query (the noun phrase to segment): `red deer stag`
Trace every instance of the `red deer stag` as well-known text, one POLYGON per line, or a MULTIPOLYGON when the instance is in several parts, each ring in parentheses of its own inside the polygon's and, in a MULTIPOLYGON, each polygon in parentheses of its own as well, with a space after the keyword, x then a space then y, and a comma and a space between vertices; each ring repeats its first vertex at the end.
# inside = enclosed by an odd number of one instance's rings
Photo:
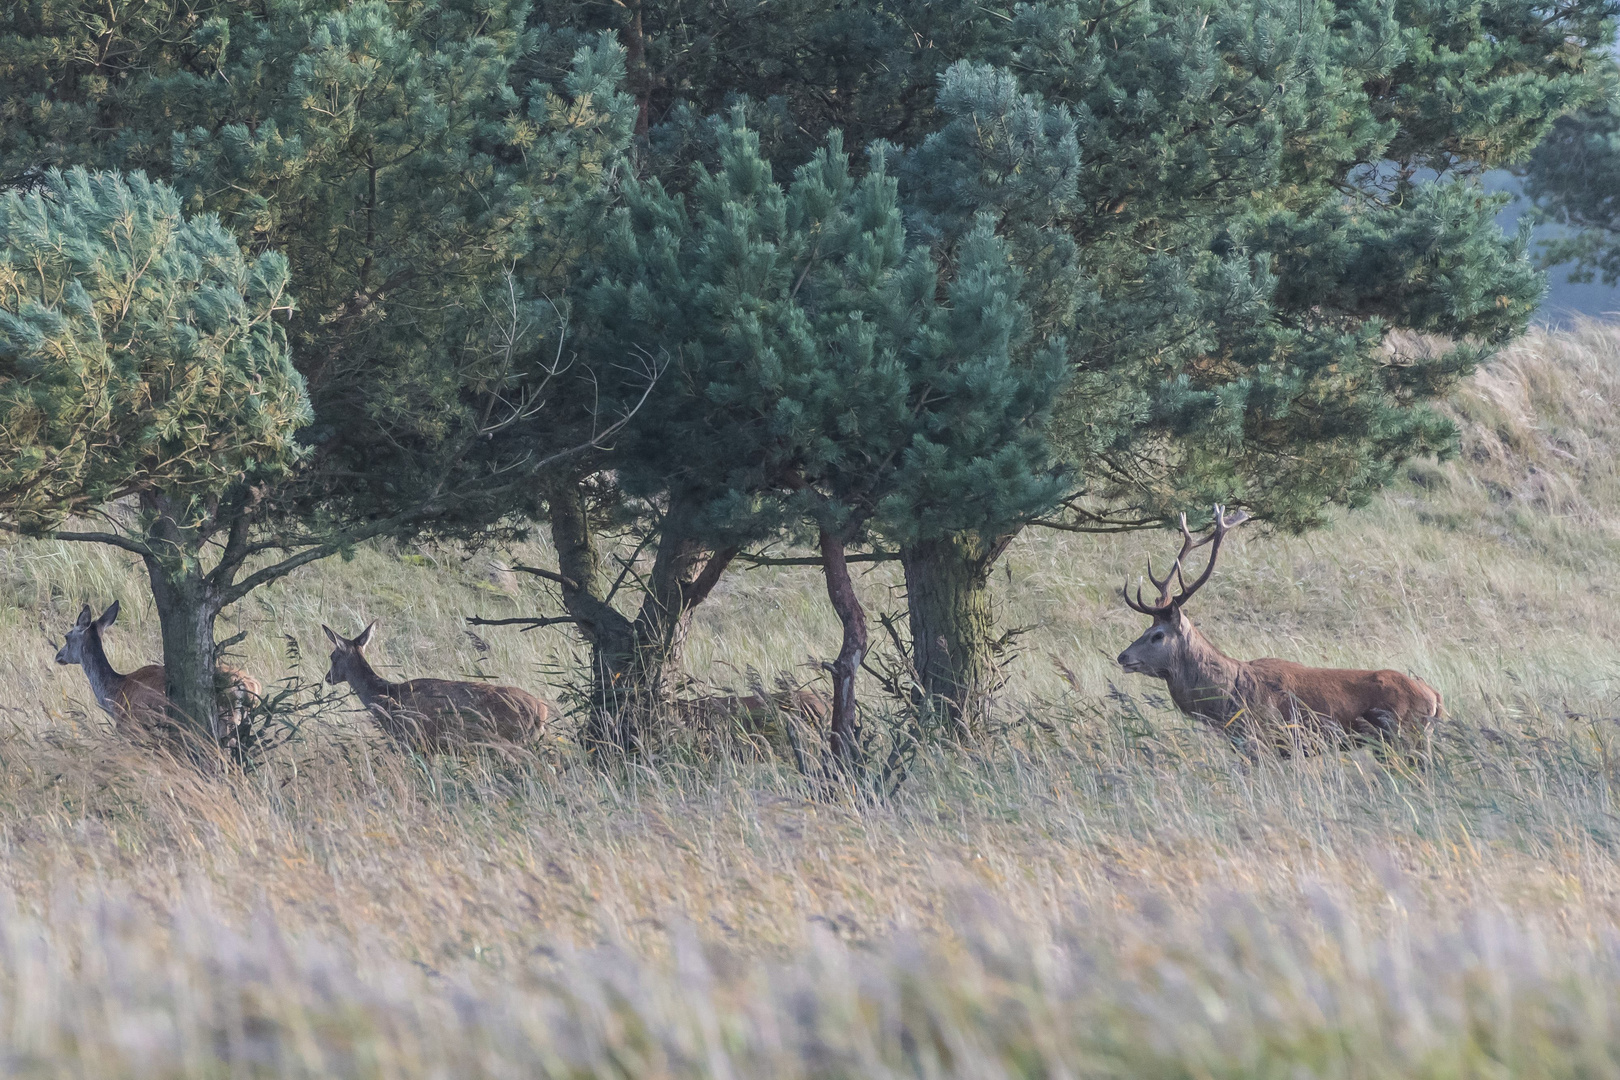
MULTIPOLYGON (((85 604, 54 659, 60 665, 80 665, 84 670, 97 703, 114 721, 115 727, 123 733, 138 736, 152 736, 167 725, 166 671, 163 665, 147 665, 125 675, 115 672, 106 654, 102 638, 119 614, 120 604, 116 600, 99 617, 93 619, 90 607, 85 604)), ((221 666, 219 670, 229 684, 230 706, 221 714, 216 738, 227 746, 239 727, 246 722, 250 701, 263 695, 262 685, 254 678, 234 668, 221 666)))
POLYGON ((422 752, 435 752, 478 741, 527 742, 542 733, 550 711, 545 703, 520 688, 479 683, 428 678, 397 682, 386 681, 372 669, 362 653, 374 636, 375 621, 353 639, 344 638, 323 624, 322 629, 334 646, 326 682, 331 685, 348 683, 380 729, 399 743, 422 752))
POLYGON ((1403 735, 1419 734, 1441 713, 1441 695, 1422 682, 1399 672, 1314 668, 1274 657, 1242 661, 1224 655, 1194 627, 1182 609, 1186 603, 1210 578, 1225 534, 1248 518, 1242 511, 1228 518, 1224 507, 1216 505, 1212 532, 1196 540, 1181 517, 1183 541, 1180 553, 1162 580, 1147 574, 1160 593, 1156 602, 1144 603, 1139 585, 1133 601, 1128 588, 1123 592, 1127 606, 1154 619, 1151 627, 1117 657, 1123 670, 1166 680, 1171 698, 1183 713, 1210 723, 1226 735, 1240 751, 1255 756, 1249 740, 1268 742, 1286 756, 1293 744, 1292 731, 1304 732, 1337 743, 1349 737, 1373 737, 1390 742, 1403 735), (1190 552, 1209 544, 1209 560, 1198 578, 1188 586, 1182 571, 1190 552), (1172 580, 1181 586, 1178 594, 1171 596, 1172 580))

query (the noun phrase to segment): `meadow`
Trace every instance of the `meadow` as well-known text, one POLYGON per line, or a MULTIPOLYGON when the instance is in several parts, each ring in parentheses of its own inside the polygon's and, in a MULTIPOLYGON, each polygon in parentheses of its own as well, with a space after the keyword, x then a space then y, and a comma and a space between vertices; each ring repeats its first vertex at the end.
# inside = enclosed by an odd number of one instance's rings
MULTIPOLYGON (((1190 615, 1231 654, 1411 671, 1442 690, 1448 711, 1421 770, 1358 750, 1250 764, 1169 707, 1157 683, 1120 674, 1112 659, 1145 625, 1117 599, 1120 582, 1174 552, 1169 534, 1093 537, 1031 531, 995 571, 1004 625, 1020 628, 991 733, 971 750, 927 744, 894 797, 811 796, 790 760, 740 733, 697 732, 633 768, 594 770, 565 741, 539 758, 410 757, 379 739, 349 697, 311 713, 297 737, 246 776, 210 777, 126 747, 108 731, 79 670, 51 663, 57 639, 83 603, 124 605, 108 649, 121 671, 157 657, 157 621, 131 558, 105 549, 26 541, 0 547, 0 1074, 33 1077, 1593 1077, 1620 1071, 1620 657, 1620 415, 1620 327, 1594 323, 1527 337, 1470 380, 1450 405, 1464 432, 1456 459, 1410 464, 1385 496, 1304 538, 1240 528, 1190 615)), ((467 628, 464 616, 509 617, 555 610, 546 584, 504 567, 550 562, 539 540, 496 551, 376 545, 304 570, 227 612, 220 635, 246 632, 235 661, 264 680, 319 680, 327 661, 321 623, 350 634, 379 619, 373 662, 387 676, 496 677, 565 703, 579 648, 564 629, 467 628)), ((814 569, 771 567, 733 572, 699 611, 685 658, 699 688, 744 690, 753 679, 810 681, 837 647, 837 627, 814 569)), ((872 613, 903 609, 896 568, 880 564, 859 580, 872 613)), ((862 689, 879 725, 885 700, 871 683, 862 689)))

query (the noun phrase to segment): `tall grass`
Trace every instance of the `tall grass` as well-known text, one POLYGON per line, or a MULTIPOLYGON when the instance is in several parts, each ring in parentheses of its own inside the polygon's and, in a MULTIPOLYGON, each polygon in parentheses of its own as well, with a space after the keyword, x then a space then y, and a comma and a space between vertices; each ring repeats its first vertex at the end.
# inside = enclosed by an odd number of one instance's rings
MULTIPOLYGON (((124 670, 156 656, 156 625, 135 567, 121 554, 40 543, 0 551, 0 1071, 29 1076, 1175 1076, 1606 1076, 1620 1068, 1619 712, 1614 688, 1617 468, 1620 331, 1593 324, 1516 346, 1458 395, 1464 453, 1447 464, 1418 463, 1384 499, 1308 538, 1237 532, 1192 617, 1232 654, 1411 669, 1444 692, 1450 712, 1423 770, 1353 752, 1250 765, 1169 708, 1154 683, 1119 676, 1110 658, 1141 629, 1115 590, 1166 537, 1026 536, 996 573, 1006 623, 1031 627, 998 708, 999 734, 972 752, 927 746, 895 798, 809 798, 791 764, 740 739, 635 768, 602 773, 576 762, 403 756, 353 716, 318 719, 250 776, 211 779, 129 749, 105 731, 79 672, 50 665, 50 642, 83 603, 125 602, 108 648, 124 670)), ((264 680, 324 672, 319 623, 350 630, 379 617, 378 660, 400 676, 498 677, 555 697, 577 646, 559 632, 465 631, 461 615, 538 613, 555 599, 490 563, 548 558, 539 542, 503 554, 372 547, 257 594, 229 617, 248 633, 238 662, 264 680)), ((717 686, 797 672, 836 650, 837 632, 813 573, 781 568, 736 573, 701 610, 686 660, 695 677, 717 686)), ((900 606, 886 566, 860 583, 873 610, 900 606)))

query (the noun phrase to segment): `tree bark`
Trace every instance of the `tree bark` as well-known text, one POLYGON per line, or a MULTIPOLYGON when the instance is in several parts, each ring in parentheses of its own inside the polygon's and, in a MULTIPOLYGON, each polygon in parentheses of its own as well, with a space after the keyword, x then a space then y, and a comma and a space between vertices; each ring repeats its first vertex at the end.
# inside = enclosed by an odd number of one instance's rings
POLYGON ((972 534, 959 534, 906 546, 901 552, 906 581, 914 666, 924 700, 943 711, 957 737, 966 737, 982 720, 994 667, 991 649, 996 636, 988 575, 1011 537, 986 542, 972 534))
POLYGON ((589 751, 639 752, 646 723, 660 714, 668 699, 693 608, 707 597, 735 555, 735 548, 710 551, 690 535, 687 509, 677 504, 666 516, 640 608, 633 620, 611 605, 601 557, 578 480, 555 483, 549 493, 551 533, 558 554, 563 604, 591 646, 591 703, 583 738, 589 751))
POLYGON ((203 570, 202 549, 207 536, 177 520, 167 499, 150 495, 142 500, 147 518, 147 551, 143 556, 160 624, 170 725, 190 755, 196 757, 200 749, 218 747, 221 735, 217 651, 213 626, 222 605, 214 580, 203 570))
POLYGON ((849 769, 857 764, 859 753, 857 705, 855 682, 868 648, 868 629, 864 610, 854 589, 847 563, 844 539, 823 528, 820 537, 824 573, 829 599, 842 624, 843 634, 840 652, 830 667, 833 687, 829 742, 830 755, 835 768, 849 769))
POLYGON ((148 559, 148 571, 160 624, 170 721, 187 744, 218 744, 221 731, 214 624, 220 608, 201 575, 161 566, 148 559))
POLYGON ((626 18, 620 37, 626 51, 626 69, 629 88, 634 97, 637 110, 633 133, 637 140, 644 142, 648 135, 650 124, 650 97, 653 87, 653 80, 647 58, 647 41, 644 27, 642 0, 621 0, 626 18))

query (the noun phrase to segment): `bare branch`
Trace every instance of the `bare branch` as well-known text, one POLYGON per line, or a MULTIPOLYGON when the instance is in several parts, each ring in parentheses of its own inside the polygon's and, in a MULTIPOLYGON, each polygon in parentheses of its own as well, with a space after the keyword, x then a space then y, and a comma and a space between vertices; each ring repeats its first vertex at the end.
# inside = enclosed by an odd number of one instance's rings
POLYGON ((46 534, 49 538, 66 541, 101 543, 120 548, 144 557, 154 554, 148 546, 120 533, 106 532, 86 532, 57 531, 46 534))
POLYGON ((469 625, 480 626, 492 626, 521 625, 524 632, 548 626, 568 624, 577 625, 579 620, 572 616, 540 617, 524 617, 493 619, 487 619, 476 616, 467 616, 466 621, 469 625))
MULTIPOLYGON (((747 563, 750 568, 766 566, 823 566, 823 559, 818 556, 794 557, 774 557, 755 555, 748 553, 738 553, 734 559, 747 563)), ((857 562, 876 563, 898 561, 901 557, 899 552, 877 551, 879 552, 848 554, 844 561, 852 563, 857 562)))
POLYGON ((553 582, 573 591, 581 591, 581 586, 571 578, 557 572, 542 568, 520 565, 514 565, 509 567, 512 571, 529 574, 553 582))

